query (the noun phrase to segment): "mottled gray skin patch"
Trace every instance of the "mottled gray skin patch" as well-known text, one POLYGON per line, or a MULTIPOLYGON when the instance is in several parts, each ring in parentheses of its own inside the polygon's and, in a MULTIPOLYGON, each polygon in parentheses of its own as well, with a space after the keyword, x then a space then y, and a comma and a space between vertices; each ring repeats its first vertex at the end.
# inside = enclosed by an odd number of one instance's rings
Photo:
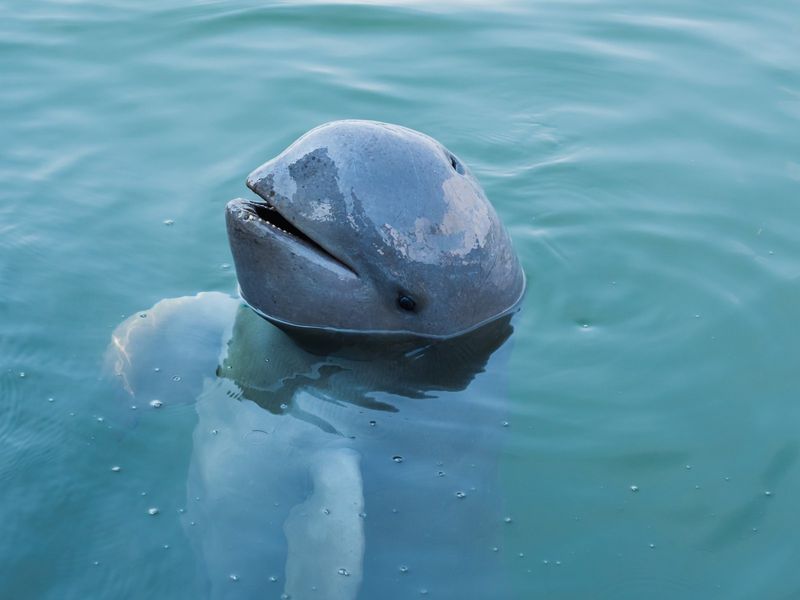
POLYGON ((385 332, 430 338, 455 336, 509 312, 518 304, 526 282, 507 233, 476 179, 451 152, 433 138, 403 127, 367 121, 337 121, 312 130, 248 176, 248 186, 277 209, 280 214, 317 244, 318 248, 282 232, 259 219, 248 200, 233 200, 227 206, 228 232, 243 298, 257 311, 280 325, 352 331, 385 332), (402 310, 397 301, 403 294, 415 300, 414 311, 402 310))

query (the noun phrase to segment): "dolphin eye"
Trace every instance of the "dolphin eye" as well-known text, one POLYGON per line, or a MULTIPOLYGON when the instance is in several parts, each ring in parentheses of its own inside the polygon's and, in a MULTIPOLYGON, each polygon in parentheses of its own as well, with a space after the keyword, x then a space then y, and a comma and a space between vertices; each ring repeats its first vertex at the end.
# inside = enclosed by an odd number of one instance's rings
POLYGON ((406 295, 400 295, 397 301, 400 308, 406 311, 410 312, 414 310, 416 305, 415 301, 410 297, 406 295))

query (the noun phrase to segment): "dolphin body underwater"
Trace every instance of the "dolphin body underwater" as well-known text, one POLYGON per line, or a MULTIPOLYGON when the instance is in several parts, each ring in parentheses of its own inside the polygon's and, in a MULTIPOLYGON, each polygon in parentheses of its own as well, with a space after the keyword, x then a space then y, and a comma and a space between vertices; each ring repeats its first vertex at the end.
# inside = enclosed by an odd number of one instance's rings
POLYGON ((492 402, 504 372, 500 349, 513 330, 510 322, 523 294, 526 280, 508 235, 478 183, 461 161, 434 139, 405 127, 366 121, 339 121, 316 127, 248 176, 247 185, 260 199, 229 201, 225 217, 242 298, 214 292, 160 301, 141 317, 134 315, 115 329, 108 357, 126 396, 142 404, 158 398, 166 405, 192 402, 197 414, 188 473, 185 530, 198 556, 200 596, 212 598, 282 598, 305 599, 404 598, 424 592, 440 598, 500 598, 498 537, 504 518, 503 497, 497 485, 497 456, 488 450, 501 444, 503 409, 492 402), (161 368, 180 377, 156 376, 161 368))

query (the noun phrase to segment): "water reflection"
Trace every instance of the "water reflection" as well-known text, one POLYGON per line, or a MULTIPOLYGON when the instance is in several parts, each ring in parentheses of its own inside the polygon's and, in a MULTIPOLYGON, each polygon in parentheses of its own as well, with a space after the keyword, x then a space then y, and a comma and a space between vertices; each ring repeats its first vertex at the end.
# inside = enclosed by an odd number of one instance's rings
POLYGON ((238 312, 226 356, 217 370, 217 376, 233 380, 241 391, 241 397, 252 401, 276 415, 287 412, 283 404, 299 390, 312 388, 326 394, 340 385, 341 380, 347 380, 348 394, 336 400, 374 410, 397 411, 396 406, 375 400, 378 392, 414 399, 430 397, 432 392, 443 391, 455 392, 466 389, 475 376, 483 371, 489 358, 511 335, 510 315, 454 339, 424 343, 405 340, 394 341, 386 337, 372 338, 362 334, 307 333, 300 331, 284 333, 242 305, 238 312))

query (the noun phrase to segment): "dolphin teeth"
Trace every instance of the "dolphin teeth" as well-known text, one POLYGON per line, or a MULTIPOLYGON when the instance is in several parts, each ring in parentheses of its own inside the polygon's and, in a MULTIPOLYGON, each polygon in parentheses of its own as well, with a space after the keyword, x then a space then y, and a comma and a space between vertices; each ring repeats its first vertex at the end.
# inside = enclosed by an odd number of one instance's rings
POLYGON ((245 221, 256 220, 262 224, 266 224, 282 233, 293 241, 304 243, 321 254, 338 263, 343 267, 358 276, 357 272, 349 265, 328 251, 285 217, 281 213, 275 206, 268 202, 258 201, 246 201, 247 208, 241 218, 245 221))
POLYGON ((295 237, 295 234, 277 225, 264 215, 259 212, 262 210, 268 210, 275 215, 280 216, 280 214, 275 207, 267 203, 259 203, 254 213, 250 214, 245 217, 247 220, 255 218, 264 223, 267 224, 274 229, 279 231, 287 235, 295 237))

